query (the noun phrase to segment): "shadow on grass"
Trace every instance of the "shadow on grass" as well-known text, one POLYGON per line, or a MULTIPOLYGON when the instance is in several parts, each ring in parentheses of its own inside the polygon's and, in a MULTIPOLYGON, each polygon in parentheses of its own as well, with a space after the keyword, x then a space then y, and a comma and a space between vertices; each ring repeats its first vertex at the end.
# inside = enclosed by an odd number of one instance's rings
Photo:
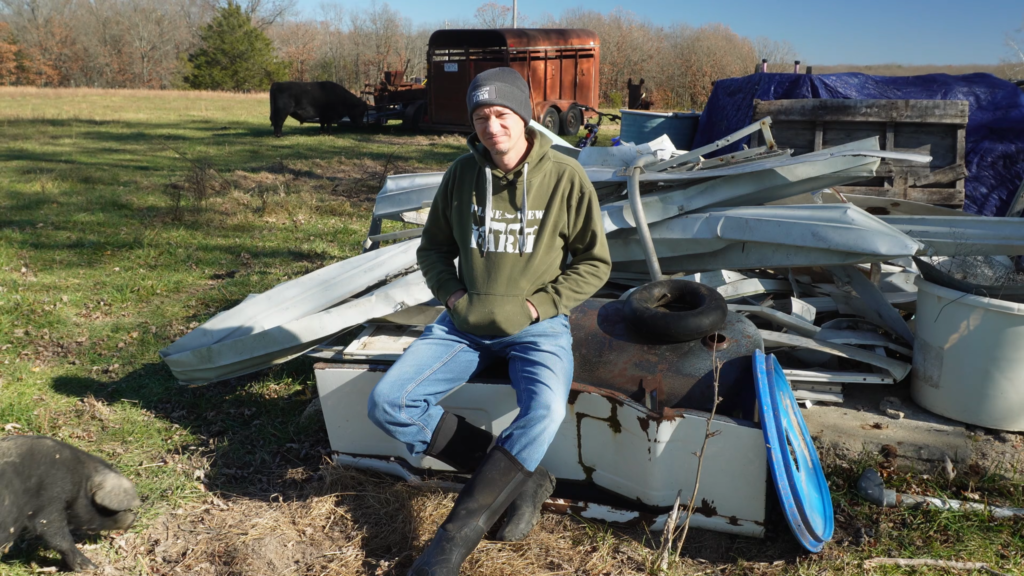
POLYGON ((176 123, 160 122, 102 122, 71 119, 46 120, 10 120, 0 132, 9 134, 8 142, 22 145, 0 148, 0 162, 23 163, 20 171, 25 174, 79 165, 105 168, 109 170, 148 171, 173 168, 182 162, 180 158, 169 156, 169 147, 209 145, 218 147, 201 155, 213 160, 216 168, 251 169, 274 160, 296 161, 308 159, 311 154, 342 152, 378 161, 385 161, 398 146, 396 160, 446 164, 463 152, 461 142, 448 146, 426 146, 416 139, 426 135, 436 136, 442 134, 407 131, 396 125, 335 128, 330 135, 320 135, 318 125, 291 126, 283 138, 275 138, 269 123, 264 127, 250 122, 235 126, 226 126, 221 122, 198 121, 176 123), (57 145, 53 140, 70 138, 73 134, 73 149, 82 157, 70 159, 66 141, 57 145), (139 149, 150 152, 148 156, 138 156, 139 149), (211 138, 207 142, 201 138, 204 134, 211 138), (403 151, 403 144, 410 148, 403 151))
POLYGON ((311 361, 298 359, 284 365, 249 375, 203 386, 186 386, 178 384, 163 363, 148 363, 112 382, 84 376, 63 376, 55 378, 52 385, 55 392, 74 397, 93 396, 108 403, 128 400, 164 420, 179 425, 198 438, 197 448, 207 452, 213 464, 206 478, 209 489, 250 496, 289 492, 288 472, 297 468, 318 469, 329 449, 326 432, 321 420, 301 417, 315 395, 311 361))

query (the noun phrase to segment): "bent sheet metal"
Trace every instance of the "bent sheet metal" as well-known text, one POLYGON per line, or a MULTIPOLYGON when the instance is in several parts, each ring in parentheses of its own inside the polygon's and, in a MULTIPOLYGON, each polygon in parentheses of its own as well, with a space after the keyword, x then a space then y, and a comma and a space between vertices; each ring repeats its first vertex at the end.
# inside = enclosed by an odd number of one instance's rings
MULTIPOLYGON (((742 269, 836 265, 883 261, 916 254, 922 247, 920 243, 857 207, 846 205, 769 206, 724 208, 677 216, 652 224, 649 229, 664 273, 689 272, 724 269, 742 269)), ((608 239, 614 269, 626 272, 643 272, 647 270, 643 251, 634 228, 609 234, 608 239)))
MULTIPOLYGON (((831 148, 828 155, 817 153, 805 154, 801 156, 752 161, 743 165, 743 173, 727 174, 721 169, 711 169, 698 172, 706 177, 714 179, 694 184, 687 182, 682 189, 673 189, 645 194, 641 199, 646 220, 649 224, 683 213, 715 207, 765 204, 834 186, 856 182, 874 177, 880 164, 878 137, 874 137, 831 148)), ((606 233, 617 229, 635 227, 635 221, 628 203, 621 201, 602 205, 603 221, 606 233)), ((913 161, 927 162, 931 157, 917 154, 913 161)))
POLYGON ((416 271, 358 299, 321 312, 301 317, 280 325, 264 328, 226 340, 174 354, 164 354, 163 359, 177 379, 184 384, 202 384, 234 377, 284 362, 301 354, 348 328, 362 323, 372 318, 381 317, 402 309, 429 301, 433 297, 420 273, 416 271))
POLYGON ((973 216, 901 216, 889 215, 878 217, 885 223, 918 240, 927 246, 931 256, 1012 256, 1024 254, 1024 218, 987 217, 973 216))
POLYGON ((229 310, 218 314, 159 352, 163 359, 229 340, 257 333, 327 309, 370 287, 416 266, 416 250, 419 245, 419 240, 397 244, 340 261, 298 278, 281 283, 264 293, 252 295, 229 310))

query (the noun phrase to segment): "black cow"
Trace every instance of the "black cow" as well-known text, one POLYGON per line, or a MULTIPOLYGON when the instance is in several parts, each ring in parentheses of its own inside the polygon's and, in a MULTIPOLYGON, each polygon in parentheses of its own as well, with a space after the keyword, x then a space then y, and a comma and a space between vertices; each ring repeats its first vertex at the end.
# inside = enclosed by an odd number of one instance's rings
POLYGON ((647 97, 647 93, 643 88, 645 81, 641 78, 639 84, 633 84, 632 80, 630 77, 627 81, 627 108, 631 110, 635 109, 644 110, 650 110, 654 102, 647 97))
POLYGON ((364 101, 337 83, 326 81, 320 82, 274 82, 270 90, 270 120, 276 137, 280 137, 285 119, 290 116, 301 123, 312 122, 320 122, 321 133, 331 134, 331 126, 347 116, 354 125, 363 126, 368 106, 364 101))
POLYGON ((71 531, 97 532, 103 530, 124 530, 134 522, 136 516, 131 510, 139 507, 141 503, 131 482, 101 459, 62 442, 40 436, 13 436, 0 440, 0 553, 4 552, 23 531, 40 538, 50 548, 57 551, 68 566, 74 571, 96 569, 95 565, 76 548, 71 531))

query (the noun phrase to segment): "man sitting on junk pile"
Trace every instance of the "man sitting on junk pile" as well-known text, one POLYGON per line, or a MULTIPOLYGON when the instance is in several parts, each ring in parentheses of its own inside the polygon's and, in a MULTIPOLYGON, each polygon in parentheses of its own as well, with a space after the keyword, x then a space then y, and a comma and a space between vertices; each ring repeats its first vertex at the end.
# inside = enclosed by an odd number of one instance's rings
POLYGON ((528 126, 532 113, 529 89, 524 79, 511 68, 495 68, 476 76, 468 89, 467 104, 475 133, 467 138, 470 151, 448 167, 432 204, 416 257, 430 290, 447 307, 388 371, 372 393, 368 406, 371 420, 392 437, 406 444, 411 454, 431 456, 472 476, 459 495, 453 508, 409 573, 416 576, 457 576, 463 562, 506 508, 509 515, 496 537, 504 541, 523 540, 539 519, 540 507, 554 489, 554 479, 540 464, 564 417, 572 380, 573 364, 568 312, 604 285, 611 265, 596 194, 582 167, 575 160, 553 150, 550 138, 528 126), (441 398, 498 358, 506 358, 520 413, 497 438, 438 405, 441 398))

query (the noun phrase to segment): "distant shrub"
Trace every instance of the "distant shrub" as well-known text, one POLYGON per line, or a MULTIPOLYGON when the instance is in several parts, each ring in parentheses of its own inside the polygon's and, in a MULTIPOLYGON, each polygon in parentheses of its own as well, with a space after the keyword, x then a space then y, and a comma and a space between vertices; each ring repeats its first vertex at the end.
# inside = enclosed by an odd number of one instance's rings
POLYGON ((250 17, 246 16, 238 4, 231 1, 219 10, 216 16, 200 33, 201 46, 187 58, 191 68, 184 82, 193 89, 243 91, 266 90, 275 81, 288 79, 288 64, 276 58, 272 41, 260 30, 253 26, 250 17))

